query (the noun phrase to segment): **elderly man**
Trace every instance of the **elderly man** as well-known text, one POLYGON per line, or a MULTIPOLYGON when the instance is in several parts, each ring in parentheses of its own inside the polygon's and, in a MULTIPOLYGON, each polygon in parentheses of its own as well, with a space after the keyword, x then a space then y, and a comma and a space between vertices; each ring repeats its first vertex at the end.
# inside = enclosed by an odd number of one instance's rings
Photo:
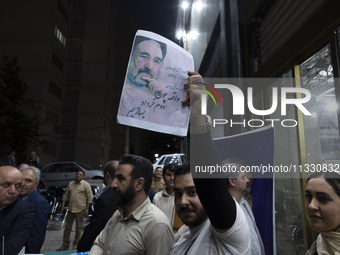
MULTIPOLYGON (((153 103, 162 105, 164 86, 159 80, 163 63, 166 53, 166 44, 141 36, 136 36, 134 43, 134 48, 131 55, 126 76, 126 81, 124 85, 120 104, 118 112, 118 115, 122 116, 131 117, 133 116, 142 119, 147 115, 140 107, 141 99, 149 104, 148 111, 153 112, 152 116, 159 111, 154 111, 152 107, 153 103)), ((162 110, 160 114, 164 114, 162 110)))
POLYGON ((117 195, 119 208, 113 215, 103 230, 96 239, 93 246, 90 251, 90 255, 103 254, 147 254, 168 255, 170 250, 174 243, 174 239, 168 218, 163 212, 150 202, 148 194, 151 185, 153 169, 152 165, 150 161, 142 157, 134 155, 126 155, 121 158, 113 181, 111 186, 117 195))
POLYGON ((0 167, 0 235, 1 239, 0 244, 0 255, 15 255, 19 253, 23 247, 31 231, 35 211, 33 205, 18 198, 23 179, 22 173, 16 168, 9 166, 0 167))
POLYGON ((47 200, 41 195, 37 189, 39 184, 40 176, 40 171, 38 168, 31 166, 19 169, 23 175, 23 182, 20 191, 20 196, 23 200, 28 202, 34 205, 36 211, 35 213, 34 220, 30 235, 25 245, 25 252, 28 254, 39 254, 45 239, 46 230, 49 217, 51 209, 49 204, 47 200))
POLYGON ((135 86, 135 87, 146 88, 151 92, 161 91, 163 86, 157 81, 162 65, 163 60, 166 54, 166 44, 147 38, 146 38, 140 36, 135 38, 134 46, 135 45, 130 61, 128 69, 127 78, 128 82, 135 86))
POLYGON ((78 243, 81 237, 82 225, 84 216, 88 217, 89 208, 93 200, 93 196, 90 184, 84 180, 84 171, 79 169, 76 173, 76 176, 75 180, 70 182, 63 196, 63 199, 61 211, 63 212, 65 208, 65 204, 68 200, 68 207, 69 211, 67 215, 63 238, 63 245, 56 251, 68 250, 70 243, 70 235, 72 227, 74 220, 76 221, 76 232, 75 239, 73 243, 73 249, 77 249, 78 243))
POLYGON ((241 172, 241 167, 245 166, 245 163, 241 160, 237 158, 229 158, 229 159, 222 161, 220 165, 227 165, 234 166, 237 171, 233 172, 227 173, 228 187, 229 192, 240 205, 246 217, 248 224, 250 232, 251 248, 251 253, 254 255, 265 255, 264 247, 260 233, 257 227, 254 215, 250 206, 246 200, 243 195, 244 195, 247 189, 248 184, 250 181, 248 177, 246 172, 241 172))

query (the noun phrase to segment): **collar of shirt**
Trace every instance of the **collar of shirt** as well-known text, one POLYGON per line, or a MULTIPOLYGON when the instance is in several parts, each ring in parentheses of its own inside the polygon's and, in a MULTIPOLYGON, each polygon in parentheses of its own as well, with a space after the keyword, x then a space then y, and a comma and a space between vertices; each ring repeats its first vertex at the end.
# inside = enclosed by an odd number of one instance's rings
POLYGON ((170 196, 174 195, 174 192, 171 194, 168 193, 165 187, 161 192, 162 192, 162 196, 166 197, 170 197, 170 196))
POLYGON ((119 208, 120 214, 120 221, 127 221, 133 219, 134 219, 137 221, 139 221, 145 212, 149 207, 151 204, 149 197, 148 196, 145 200, 139 207, 126 217, 124 219, 123 214, 124 210, 123 208, 119 208))
POLYGON ((244 197, 241 197, 239 205, 240 204, 241 205, 245 203, 246 201, 244 197))
POLYGON ((79 181, 79 182, 75 180, 73 182, 76 184, 80 184, 84 181, 83 180, 79 181))
POLYGON ((32 194, 38 189, 34 189, 33 192, 32 192, 29 194, 25 196, 21 197, 21 199, 25 201, 28 200, 29 197, 33 195, 32 194))

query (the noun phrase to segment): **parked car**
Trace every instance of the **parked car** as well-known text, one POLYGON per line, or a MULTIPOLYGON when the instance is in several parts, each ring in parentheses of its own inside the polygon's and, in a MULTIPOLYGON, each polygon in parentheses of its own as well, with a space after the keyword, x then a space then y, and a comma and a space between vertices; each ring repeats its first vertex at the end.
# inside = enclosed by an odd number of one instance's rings
POLYGON ((165 165, 169 163, 176 163, 180 165, 184 163, 187 159, 186 155, 183 153, 177 153, 173 154, 165 154, 159 157, 158 159, 153 165, 154 170, 158 167, 162 167, 163 169, 164 165, 165 165))
POLYGON ((83 163, 79 162, 54 162, 46 165, 42 168, 39 188, 43 189, 47 189, 51 187, 63 187, 67 186, 70 181, 75 180, 76 173, 78 169, 85 171, 84 180, 103 179, 103 174, 102 170, 94 170, 90 167, 83 163))

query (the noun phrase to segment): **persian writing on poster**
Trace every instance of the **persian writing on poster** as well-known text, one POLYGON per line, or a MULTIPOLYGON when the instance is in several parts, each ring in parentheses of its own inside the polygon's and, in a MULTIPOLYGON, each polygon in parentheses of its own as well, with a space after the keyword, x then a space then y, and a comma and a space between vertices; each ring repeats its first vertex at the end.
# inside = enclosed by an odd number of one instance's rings
POLYGON ((189 107, 183 107, 181 102, 186 97, 186 92, 183 85, 187 77, 187 72, 193 70, 194 66, 192 55, 173 42, 157 34, 148 31, 138 30, 135 36, 131 52, 121 96, 117 118, 119 123, 122 124, 150 130, 165 133, 181 136, 186 136, 189 122, 190 111, 189 107))

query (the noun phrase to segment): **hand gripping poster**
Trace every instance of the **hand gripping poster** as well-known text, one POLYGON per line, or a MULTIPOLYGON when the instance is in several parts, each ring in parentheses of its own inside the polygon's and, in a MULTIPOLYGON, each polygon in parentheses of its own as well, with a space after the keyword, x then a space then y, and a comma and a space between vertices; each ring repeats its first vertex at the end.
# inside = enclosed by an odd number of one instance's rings
POLYGON ((135 36, 130 56, 120 101, 117 117, 118 123, 159 132, 181 136, 186 136, 189 122, 190 111, 189 107, 182 107, 182 100, 186 97, 186 92, 183 85, 187 77, 187 72, 193 70, 194 67, 192 55, 173 42, 159 35, 148 31, 138 30, 135 36))

